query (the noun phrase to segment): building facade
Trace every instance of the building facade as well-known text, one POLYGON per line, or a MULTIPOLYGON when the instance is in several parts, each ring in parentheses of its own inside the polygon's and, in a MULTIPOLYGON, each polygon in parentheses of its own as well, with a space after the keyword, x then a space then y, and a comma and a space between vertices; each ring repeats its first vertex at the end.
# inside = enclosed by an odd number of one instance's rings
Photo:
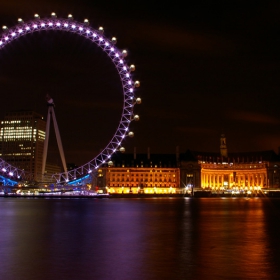
POLYGON ((33 180, 41 181, 42 177, 42 160, 45 136, 46 123, 42 115, 32 111, 16 111, 7 113, 1 122, 0 135, 1 139, 0 146, 0 157, 7 162, 12 165, 27 172, 32 174, 33 180))
POLYGON ((95 184, 97 189, 101 189, 112 193, 135 193, 160 194, 169 193, 180 194, 189 193, 193 190, 200 189, 219 191, 231 190, 242 191, 259 190, 263 188, 280 188, 280 155, 276 154, 273 150, 253 152, 235 153, 228 152, 227 148, 225 135, 222 135, 220 141, 220 153, 189 151, 188 149, 185 153, 167 154, 126 154, 118 153, 113 156, 111 162, 107 165, 99 169, 95 184))
POLYGON ((166 154, 127 154, 117 153, 112 157, 112 161, 106 166, 104 166, 98 170, 96 185, 97 189, 102 189, 107 192, 111 193, 124 194, 130 193, 135 194, 141 193, 152 194, 174 194, 180 192, 180 170, 177 166, 177 162, 175 154, 174 155, 166 154))
POLYGON ((235 189, 238 190, 257 190, 263 188, 280 188, 280 156, 272 150, 266 151, 235 153, 228 153, 226 145, 226 140, 224 134, 221 137, 220 153, 201 152, 191 151, 189 150, 185 153, 180 155, 180 160, 181 182, 187 187, 199 188, 217 190, 235 189))

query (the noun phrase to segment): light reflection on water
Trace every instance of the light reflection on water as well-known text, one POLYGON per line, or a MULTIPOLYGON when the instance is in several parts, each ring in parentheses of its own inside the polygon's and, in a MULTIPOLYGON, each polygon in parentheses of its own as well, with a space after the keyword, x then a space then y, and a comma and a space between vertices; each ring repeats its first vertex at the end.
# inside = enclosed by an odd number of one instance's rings
POLYGON ((280 199, 213 198, 159 199, 32 199, 0 198, 0 258, 0 279, 10 280, 19 279, 70 279, 219 279, 278 279, 280 274, 280 246, 278 242, 280 235, 280 199))

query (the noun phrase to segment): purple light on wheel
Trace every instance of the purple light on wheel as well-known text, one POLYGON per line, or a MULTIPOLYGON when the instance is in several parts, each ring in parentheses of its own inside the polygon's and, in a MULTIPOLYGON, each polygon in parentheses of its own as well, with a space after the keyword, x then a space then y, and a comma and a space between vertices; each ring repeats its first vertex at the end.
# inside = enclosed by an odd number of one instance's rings
POLYGON ((124 51, 120 51, 117 47, 113 47, 112 43, 116 44, 116 40, 109 40, 103 33, 104 31, 102 27, 97 30, 90 27, 87 22, 86 25, 73 20, 72 15, 66 19, 57 19, 56 14, 52 14, 51 18, 40 19, 40 17, 36 15, 35 20, 31 20, 25 23, 22 21, 10 32, 5 35, 0 35, 0 44, 1 48, 11 42, 18 37, 26 34, 43 30, 48 30, 67 31, 75 33, 78 35, 83 36, 95 44, 95 45, 103 50, 111 60, 119 74, 122 86, 124 105, 119 126, 108 145, 93 159, 83 166, 65 173, 55 174, 51 175, 56 179, 57 182, 65 181, 63 182, 69 181, 67 176, 71 176, 71 181, 77 174, 81 174, 90 170, 94 167, 99 168, 101 163, 103 163, 109 160, 112 153, 115 153, 120 147, 123 140, 126 136, 131 118, 133 114, 133 108, 136 103, 141 104, 134 101, 134 87, 133 82, 130 77, 131 77, 130 71, 134 71, 131 67, 127 65, 124 53, 124 51))

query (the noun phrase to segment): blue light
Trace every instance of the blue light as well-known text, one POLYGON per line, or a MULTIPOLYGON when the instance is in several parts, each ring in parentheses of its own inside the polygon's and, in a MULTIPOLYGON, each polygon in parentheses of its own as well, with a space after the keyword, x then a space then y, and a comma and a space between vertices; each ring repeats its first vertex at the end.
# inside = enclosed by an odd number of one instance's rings
POLYGON ((71 185, 79 183, 86 179, 91 175, 88 174, 83 177, 67 183, 69 184, 70 185, 71 185))
POLYGON ((3 185, 5 186, 9 185, 7 186, 14 186, 18 184, 18 182, 12 180, 0 175, 0 182, 3 182, 3 185))

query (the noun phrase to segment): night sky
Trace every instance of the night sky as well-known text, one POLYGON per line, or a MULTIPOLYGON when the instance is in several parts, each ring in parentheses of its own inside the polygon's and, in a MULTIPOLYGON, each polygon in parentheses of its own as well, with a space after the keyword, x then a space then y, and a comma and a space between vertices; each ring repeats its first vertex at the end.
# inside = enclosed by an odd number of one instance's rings
MULTIPOLYGON (((135 134, 135 138, 127 138, 124 142, 127 152, 132 152, 135 146, 139 153, 145 153, 149 147, 151 153, 174 153, 178 145, 181 151, 191 150, 215 152, 219 151, 219 139, 222 132, 227 136, 228 152, 260 151, 273 149, 277 152, 280 145, 279 76, 280 68, 280 1, 188 1, 183 6, 183 1, 175 1, 164 3, 148 1, 114 1, 32 0, 20 1, 10 0, 0 4, 0 26, 6 25, 11 27, 16 24, 18 16, 26 21, 33 18, 35 12, 43 18, 55 11, 59 17, 66 18, 70 12, 78 22, 88 18, 92 27, 97 28, 103 26, 107 38, 118 37, 117 47, 128 51, 128 63, 137 66, 132 79, 141 81, 141 87, 136 91, 136 95, 142 98, 142 105, 135 105, 135 113, 140 114, 140 121, 132 124, 131 128, 135 134)), ((78 35, 60 32, 43 32, 37 34, 33 33, 14 42, 0 51, 0 73, 1 103, 0 118, 3 118, 6 112, 14 110, 34 110, 46 116, 47 112, 45 96, 48 92, 53 98, 56 105, 55 110, 67 161, 81 165, 92 159, 102 149, 106 146, 115 133, 122 110, 122 92, 119 77, 112 63, 98 47, 78 35)), ((49 151, 49 158, 58 163, 59 157, 52 133, 49 151)))

